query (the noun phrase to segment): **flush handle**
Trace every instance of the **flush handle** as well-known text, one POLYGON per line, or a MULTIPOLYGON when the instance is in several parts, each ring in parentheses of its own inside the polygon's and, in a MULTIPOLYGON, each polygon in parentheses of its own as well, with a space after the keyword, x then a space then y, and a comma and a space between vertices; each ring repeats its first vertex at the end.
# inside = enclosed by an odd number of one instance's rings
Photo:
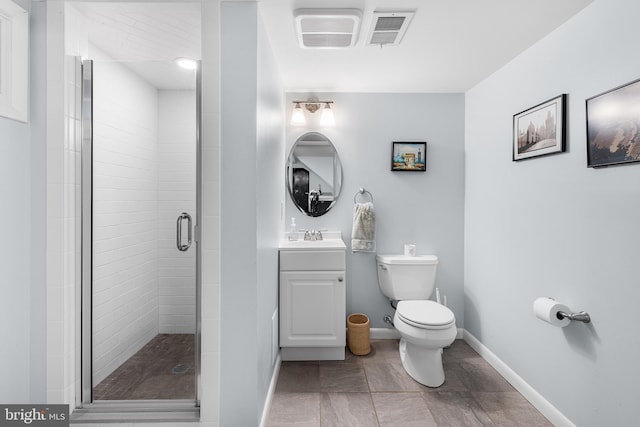
POLYGON ((188 213, 184 212, 179 215, 177 222, 176 245, 178 250, 183 252, 187 251, 190 247, 192 242, 192 217, 188 213), (182 230, 183 228, 182 223, 185 218, 187 221, 187 227, 188 231, 187 236, 187 243, 185 244, 182 243, 182 230))

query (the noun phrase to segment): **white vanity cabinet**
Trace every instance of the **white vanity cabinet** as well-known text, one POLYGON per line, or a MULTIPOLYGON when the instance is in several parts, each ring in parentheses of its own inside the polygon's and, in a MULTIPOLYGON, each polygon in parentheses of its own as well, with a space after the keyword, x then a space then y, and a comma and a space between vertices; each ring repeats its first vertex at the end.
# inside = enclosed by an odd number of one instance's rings
POLYGON ((282 360, 344 360, 346 340, 346 302, 345 251, 343 241, 339 240, 340 245, 332 248, 330 244, 320 248, 295 247, 291 248, 281 245, 280 252, 280 299, 279 304, 280 322, 279 331, 282 360))

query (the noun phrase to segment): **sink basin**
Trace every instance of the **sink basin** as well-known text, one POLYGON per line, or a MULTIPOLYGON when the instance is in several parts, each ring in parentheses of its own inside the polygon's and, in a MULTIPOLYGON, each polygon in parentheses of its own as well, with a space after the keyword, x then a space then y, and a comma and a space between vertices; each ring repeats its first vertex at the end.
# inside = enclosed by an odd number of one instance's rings
POLYGON ((297 241, 282 240, 280 243, 280 249, 345 249, 346 247, 345 243, 340 239, 325 239, 323 240, 318 240, 314 241, 306 240, 295 240, 297 241))
POLYGON ((315 249, 345 249, 346 246, 341 237, 341 232, 332 232, 326 231, 322 233, 324 237, 323 240, 303 240, 304 233, 298 233, 299 240, 289 241, 286 235, 280 242, 279 248, 284 250, 315 249))

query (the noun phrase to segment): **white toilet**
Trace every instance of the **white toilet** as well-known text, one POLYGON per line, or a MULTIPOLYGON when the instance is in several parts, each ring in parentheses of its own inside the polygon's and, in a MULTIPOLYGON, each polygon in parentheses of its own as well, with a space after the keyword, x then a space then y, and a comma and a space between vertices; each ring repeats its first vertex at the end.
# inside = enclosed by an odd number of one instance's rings
POLYGON ((398 301, 394 321, 394 326, 401 336, 399 349, 403 365, 408 374, 419 383, 431 387, 437 387, 443 384, 445 378, 442 363, 442 349, 454 342, 457 332, 454 313, 448 307, 427 299, 433 293, 438 259, 435 255, 412 256, 396 255, 377 255, 378 282, 382 293, 391 300, 398 301))

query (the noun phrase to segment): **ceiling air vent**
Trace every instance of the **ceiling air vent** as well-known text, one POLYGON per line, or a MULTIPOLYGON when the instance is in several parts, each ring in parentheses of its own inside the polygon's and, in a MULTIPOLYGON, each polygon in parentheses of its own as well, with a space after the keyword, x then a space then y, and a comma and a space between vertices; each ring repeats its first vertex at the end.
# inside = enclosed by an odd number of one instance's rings
POLYGON ((322 49, 341 48, 346 48, 354 46, 357 41, 361 18, 361 12, 356 9, 298 9, 294 11, 296 33, 300 47, 305 48, 318 48, 322 49))
POLYGON ((416 11, 395 11, 391 12, 375 11, 373 14, 373 18, 366 44, 371 45, 385 46, 392 45, 398 45, 401 41, 416 11))

